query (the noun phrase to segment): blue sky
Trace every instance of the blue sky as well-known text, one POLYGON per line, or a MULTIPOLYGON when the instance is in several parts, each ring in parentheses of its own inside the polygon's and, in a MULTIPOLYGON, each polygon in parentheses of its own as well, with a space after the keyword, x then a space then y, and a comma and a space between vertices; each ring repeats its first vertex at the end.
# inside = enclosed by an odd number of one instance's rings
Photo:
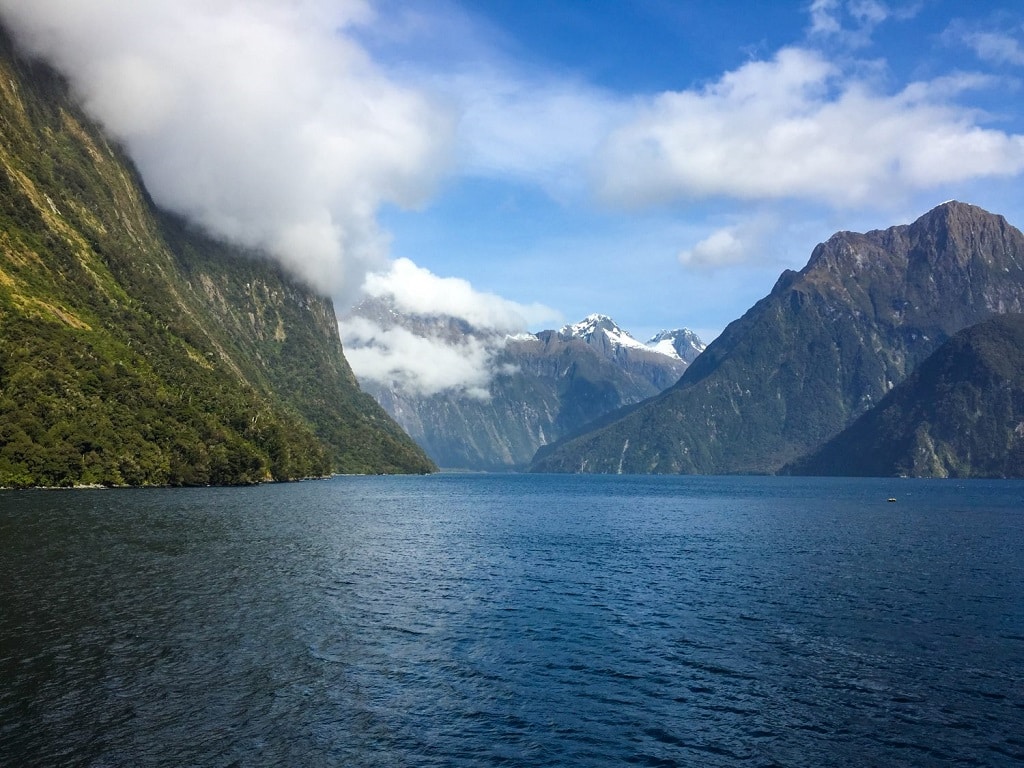
POLYGON ((594 312, 607 314, 642 341, 661 329, 688 326, 709 340, 771 290, 782 270, 803 268, 814 246, 838 230, 863 231, 911 221, 946 199, 969 201, 1024 225, 1024 11, 1019 4, 936 0, 801 0, 794 2, 688 2, 684 0, 219 0, 32 0, 0 0, 0 17, 26 52, 44 58, 64 72, 83 105, 131 154, 153 199, 220 237, 266 252, 344 309, 369 292, 412 312, 446 312, 480 325, 481 337, 454 348, 446 339, 413 339, 379 327, 342 328, 346 350, 359 376, 419 382, 424 393, 454 388, 484 396, 496 350, 510 331, 556 327, 594 312))
MULTIPOLYGON (((431 20, 421 26, 426 38, 382 39, 367 35, 367 47, 398 77, 428 73, 441 80, 471 70, 508 90, 503 118, 537 126, 530 149, 538 155, 535 163, 467 162, 441 182, 435 195, 418 210, 385 209, 381 218, 392 237, 392 251, 439 274, 466 277, 475 287, 521 302, 543 302, 573 321, 590 312, 608 313, 641 338, 663 327, 689 326, 710 337, 768 292, 782 269, 803 267, 814 245, 839 229, 863 230, 907 222, 948 198, 972 201, 1022 224, 1020 79, 1024 71, 1024 13, 1010 5, 958 2, 713 3, 648 0, 641 2, 496 2, 416 4, 431 20), (701 94, 758 63, 772 67, 781 51, 797 51, 833 71, 802 102, 776 113, 769 101, 787 99, 786 93, 751 95, 750 105, 729 105, 730 116, 750 126, 720 148, 724 150, 797 115, 824 122, 822 112, 853 87, 865 90, 864 103, 894 125, 882 138, 914 146, 933 125, 954 137, 980 128, 1006 136, 1008 146, 935 178, 880 168, 862 178, 841 163, 848 135, 829 137, 827 126, 813 140, 828 143, 839 160, 777 189, 723 184, 689 184, 630 203, 628 190, 610 199, 601 195, 591 174, 602 146, 589 146, 561 166, 549 157, 575 129, 573 113, 546 114, 545 94, 579 98, 582 142, 601 142, 588 135, 592 124, 607 119, 610 131, 665 92, 701 94), (914 85, 933 90, 922 102, 886 103, 914 85), (733 254, 712 254, 715 233, 733 233, 733 254), (859 195, 829 194, 826 187, 843 188, 852 176, 866 187, 859 195), (698 249, 705 240, 705 258, 683 263, 679 255, 698 249), (448 38, 441 31, 447 23, 457 33, 448 38)), ((899 148, 877 147, 892 164, 908 162, 899 148)), ((954 157, 937 154, 934 162, 953 164, 954 157)), ((629 173, 627 160, 608 173, 629 173)), ((835 108, 839 122, 853 104, 835 108)), ((697 98, 694 108, 715 109, 697 98)))

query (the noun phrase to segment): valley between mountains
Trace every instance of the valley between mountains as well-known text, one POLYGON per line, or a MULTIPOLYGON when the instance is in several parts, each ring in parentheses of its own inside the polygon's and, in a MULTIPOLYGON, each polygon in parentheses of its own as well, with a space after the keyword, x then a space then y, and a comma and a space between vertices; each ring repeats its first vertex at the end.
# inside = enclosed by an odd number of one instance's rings
MULTIPOLYGON (((481 351, 492 373, 485 385, 435 392, 412 388, 398 376, 357 377, 348 363, 333 304, 260 254, 220 243, 155 206, 124 152, 78 107, 62 78, 42 64, 23 59, 0 30, 0 487, 241 484, 347 473, 421 473, 442 469, 590 473, 760 474, 784 473, 996 477, 1024 475, 1024 235, 1002 217, 961 201, 942 203, 912 223, 866 233, 840 232, 815 248, 803 270, 783 272, 771 291, 707 346, 687 329, 668 331, 642 343, 603 314, 539 333, 496 334, 453 317, 403 314, 385 300, 369 298, 341 319, 342 333, 356 321, 481 351)), ((350 355, 374 341, 371 333, 344 340, 350 355)))
MULTIPOLYGON (((1018 337, 1012 333, 1017 313, 1024 311, 1024 236, 1002 217, 954 200, 940 205, 911 224, 866 233, 840 232, 816 248, 803 271, 782 273, 774 289, 706 347, 685 328, 641 344, 606 317, 594 315, 572 326, 496 342, 495 376, 485 397, 450 392, 423 396, 403 389, 401 381, 362 383, 443 468, 588 473, 772 474, 779 473, 988 477, 1020 476, 1024 415, 1019 398, 1024 381, 1018 337)), ((357 307, 353 314, 428 336, 443 328, 448 340, 471 337, 479 331, 450 318, 403 316, 390 307, 370 302, 357 307)))

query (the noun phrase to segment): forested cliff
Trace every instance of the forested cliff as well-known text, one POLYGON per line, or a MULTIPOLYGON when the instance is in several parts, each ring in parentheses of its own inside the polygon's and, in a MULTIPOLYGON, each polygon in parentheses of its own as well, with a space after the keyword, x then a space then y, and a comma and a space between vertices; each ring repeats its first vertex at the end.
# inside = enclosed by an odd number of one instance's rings
POLYGON ((333 305, 265 259, 213 240, 154 207, 128 159, 77 107, 62 79, 47 67, 20 57, 8 36, 0 29, 0 486, 103 484, 111 485, 224 484, 293 479, 336 472, 426 472, 435 468, 428 458, 357 384, 343 356, 333 305))

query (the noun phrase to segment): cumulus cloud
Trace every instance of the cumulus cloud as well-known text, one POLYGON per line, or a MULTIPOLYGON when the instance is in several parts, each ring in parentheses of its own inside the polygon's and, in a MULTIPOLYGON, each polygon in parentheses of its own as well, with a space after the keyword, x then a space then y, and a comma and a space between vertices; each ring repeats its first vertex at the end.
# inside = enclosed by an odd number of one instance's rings
POLYGON ((489 293, 476 291, 469 282, 458 278, 440 277, 406 259, 397 259, 387 271, 367 275, 364 293, 379 305, 396 311, 401 314, 382 321, 374 313, 360 314, 360 307, 338 323, 348 362, 358 378, 413 395, 426 396, 446 392, 481 399, 489 398, 489 384, 494 376, 510 373, 509 367, 496 359, 511 334, 525 331, 528 326, 549 321, 556 325, 562 319, 556 311, 539 304, 523 305, 489 293), (469 326, 461 332, 452 334, 447 319, 461 320, 469 326), (417 322, 438 317, 441 322, 417 322))
POLYGON ((683 266, 699 269, 714 269, 739 265, 765 259, 766 241, 778 230, 779 222, 775 216, 765 213, 761 213, 713 231, 690 248, 682 250, 678 255, 678 259, 683 266))
POLYGON ((480 331, 492 331, 512 333, 525 330, 530 325, 556 320, 559 316, 555 310, 538 303, 525 305, 501 297, 495 294, 475 290, 469 282, 460 278, 440 277, 404 258, 392 262, 388 271, 368 274, 363 290, 366 294, 375 298, 390 298, 400 312, 411 314, 448 316, 463 320, 480 331))
POLYGON ((88 111, 128 148, 156 202, 186 216, 213 234, 244 245, 268 250, 299 276, 326 293, 341 296, 359 287, 366 270, 382 265, 388 244, 374 217, 380 204, 415 206, 424 200, 447 161, 455 121, 416 91, 389 79, 354 40, 351 31, 375 21, 370 5, 362 0, 151 0, 131 4, 118 0, 31 0, 0 0, 0 14, 25 49, 52 62, 66 75, 88 111))
POLYGON ((944 183, 990 176, 1013 176, 1024 170, 1024 137, 978 126, 976 114, 955 104, 952 98, 967 89, 990 84, 983 78, 964 74, 910 85, 894 95, 877 94, 867 83, 845 77, 838 67, 815 51, 786 47, 769 61, 752 61, 703 89, 664 93, 651 100, 630 122, 613 132, 604 148, 599 184, 604 197, 617 204, 631 206, 662 203, 673 199, 723 196, 745 200, 801 198, 848 206, 889 202, 911 192, 944 183))

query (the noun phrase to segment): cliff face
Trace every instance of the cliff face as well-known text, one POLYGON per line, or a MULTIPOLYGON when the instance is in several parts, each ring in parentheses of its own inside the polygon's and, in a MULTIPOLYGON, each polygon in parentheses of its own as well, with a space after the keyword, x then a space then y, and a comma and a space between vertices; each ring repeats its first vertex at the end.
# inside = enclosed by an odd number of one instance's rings
POLYGON ((261 258, 213 241, 154 208, 126 157, 77 109, 62 80, 48 68, 19 58, 7 36, 0 31, 0 485, 233 483, 289 479, 332 472, 428 472, 433 465, 371 398, 360 391, 342 353, 332 305, 261 258))
POLYGON ((816 248, 803 271, 783 273, 772 292, 722 333, 689 368, 676 386, 608 425, 548 452, 534 467, 546 471, 706 473, 771 473, 824 443, 874 405, 944 341, 963 328, 996 314, 1024 310, 1024 236, 1000 217, 963 203, 951 202, 939 206, 912 224, 864 234, 841 232, 816 248))
POLYGON ((876 406, 813 454, 785 468, 792 474, 938 477, 1024 477, 1024 314, 1000 315, 962 331, 945 343, 876 406))

